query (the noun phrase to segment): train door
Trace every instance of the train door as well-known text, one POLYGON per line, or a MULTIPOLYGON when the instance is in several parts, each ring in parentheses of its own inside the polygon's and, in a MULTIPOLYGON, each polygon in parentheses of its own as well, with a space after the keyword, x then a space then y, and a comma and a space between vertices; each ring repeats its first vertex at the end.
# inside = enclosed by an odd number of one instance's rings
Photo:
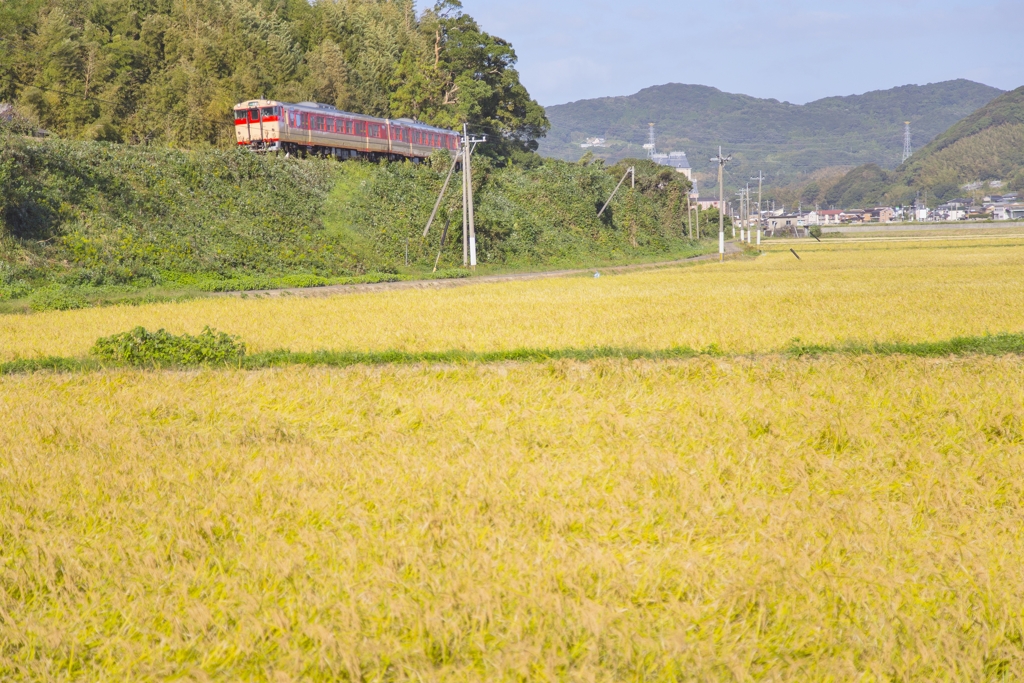
POLYGON ((235 120, 236 140, 239 145, 247 145, 251 144, 252 138, 250 125, 248 119, 248 108, 235 109, 235 120))

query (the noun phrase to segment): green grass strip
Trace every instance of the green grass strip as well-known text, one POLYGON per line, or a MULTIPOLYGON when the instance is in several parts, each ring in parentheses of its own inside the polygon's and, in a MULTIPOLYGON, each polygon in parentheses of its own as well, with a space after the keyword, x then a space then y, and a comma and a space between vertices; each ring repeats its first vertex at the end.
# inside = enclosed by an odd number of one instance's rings
POLYGON ((243 358, 242 368, 253 369, 294 365, 344 367, 355 365, 380 365, 430 363, 450 363, 455 364, 509 362, 543 362, 563 359, 585 361, 599 359, 662 360, 692 358, 701 355, 712 355, 716 353, 713 349, 698 351, 685 347, 658 350, 605 347, 591 348, 535 349, 525 348, 486 352, 452 350, 433 352, 407 352, 394 350, 375 352, 318 351, 305 353, 282 350, 256 354, 243 358))
POLYGON ((110 368, 136 367, 146 369, 166 369, 196 367, 231 367, 249 370, 293 366, 324 367, 348 367, 358 365, 405 365, 421 363, 462 364, 483 364, 503 362, 545 362, 561 360, 586 361, 605 359, 640 360, 678 360, 699 357, 759 357, 770 355, 813 358, 831 355, 874 356, 952 357, 976 355, 1024 355, 1024 334, 1002 334, 955 338, 937 342, 880 342, 868 344, 817 345, 794 342, 781 351, 773 353, 741 354, 726 353, 713 346, 700 350, 687 347, 676 347, 665 349, 646 349, 611 347, 544 349, 525 348, 484 352, 456 350, 416 352, 397 351, 332 351, 296 352, 280 350, 248 355, 229 363, 212 363, 186 366, 152 362, 130 365, 91 358, 48 357, 35 359, 22 359, 0 363, 0 375, 22 374, 43 371, 70 372, 87 372, 110 368))
POLYGON ((1005 333, 1003 334, 951 338, 953 339, 931 342, 876 342, 868 344, 854 343, 839 345, 817 345, 794 342, 784 350, 786 354, 799 357, 841 354, 848 355, 875 355, 879 356, 904 355, 923 357, 943 357, 947 356, 1024 354, 1024 334, 1005 333))

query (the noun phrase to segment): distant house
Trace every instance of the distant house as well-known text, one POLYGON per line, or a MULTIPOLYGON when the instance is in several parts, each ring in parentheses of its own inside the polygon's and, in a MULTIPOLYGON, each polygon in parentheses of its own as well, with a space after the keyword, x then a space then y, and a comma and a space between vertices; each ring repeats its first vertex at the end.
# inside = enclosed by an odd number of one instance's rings
POLYGON ((860 210, 845 210, 839 213, 839 222, 844 224, 861 223, 865 221, 865 212, 860 210))
POLYGON ((872 222, 885 223, 892 222, 893 218, 895 215, 895 210, 889 207, 876 207, 863 212, 863 222, 872 222))
POLYGON ((999 203, 987 204, 985 207, 985 212, 991 214, 993 220, 1020 220, 1024 219, 1024 203, 1018 203, 1003 202, 999 203))
POLYGON ((678 172, 684 174, 688 179, 692 181, 692 171, 685 152, 673 152, 666 154, 662 154, 656 153, 651 155, 650 159, 659 165, 666 166, 674 168, 678 172))
POLYGON ((698 197, 694 204, 699 205, 700 210, 707 210, 713 208, 717 209, 719 206, 719 200, 717 199, 698 197))
POLYGON ((766 220, 766 227, 773 235, 780 230, 792 230, 795 232, 801 221, 801 217, 795 214, 770 215, 766 220))
POLYGON ((805 215, 805 225, 834 225, 839 223, 839 217, 843 212, 839 210, 814 210, 805 215))
POLYGON ((584 149, 589 148, 599 147, 598 148, 608 147, 608 145, 605 138, 595 137, 590 137, 592 138, 587 138, 585 142, 579 146, 584 149))

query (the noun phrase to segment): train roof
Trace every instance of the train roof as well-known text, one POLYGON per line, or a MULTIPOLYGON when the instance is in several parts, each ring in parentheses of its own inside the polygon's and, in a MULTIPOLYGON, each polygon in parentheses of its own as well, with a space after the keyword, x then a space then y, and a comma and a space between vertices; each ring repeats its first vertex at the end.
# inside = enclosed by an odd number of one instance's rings
POLYGON ((442 133, 460 135, 457 131, 433 126, 409 118, 387 119, 340 110, 331 105, 314 102, 305 102, 293 103, 275 100, 258 99, 239 103, 234 106, 235 110, 253 107, 274 106, 278 105, 309 112, 318 112, 370 121, 390 121, 415 128, 442 133))

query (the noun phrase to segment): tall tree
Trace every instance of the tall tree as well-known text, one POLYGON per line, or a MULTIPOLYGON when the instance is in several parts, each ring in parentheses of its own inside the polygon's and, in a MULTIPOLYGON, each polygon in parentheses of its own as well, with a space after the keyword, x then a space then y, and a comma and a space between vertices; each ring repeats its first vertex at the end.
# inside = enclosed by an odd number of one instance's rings
POLYGON ((475 131, 492 135, 492 153, 534 149, 548 126, 542 107, 530 98, 515 69, 516 55, 510 43, 485 33, 456 0, 445 0, 416 18, 412 0, 207 0, 22 0, 0 6, 0 99, 15 101, 44 127, 61 136, 138 142, 158 142, 179 146, 232 145, 231 104, 259 96, 289 100, 317 100, 362 113, 387 117, 410 117, 453 128, 469 122, 475 131))

